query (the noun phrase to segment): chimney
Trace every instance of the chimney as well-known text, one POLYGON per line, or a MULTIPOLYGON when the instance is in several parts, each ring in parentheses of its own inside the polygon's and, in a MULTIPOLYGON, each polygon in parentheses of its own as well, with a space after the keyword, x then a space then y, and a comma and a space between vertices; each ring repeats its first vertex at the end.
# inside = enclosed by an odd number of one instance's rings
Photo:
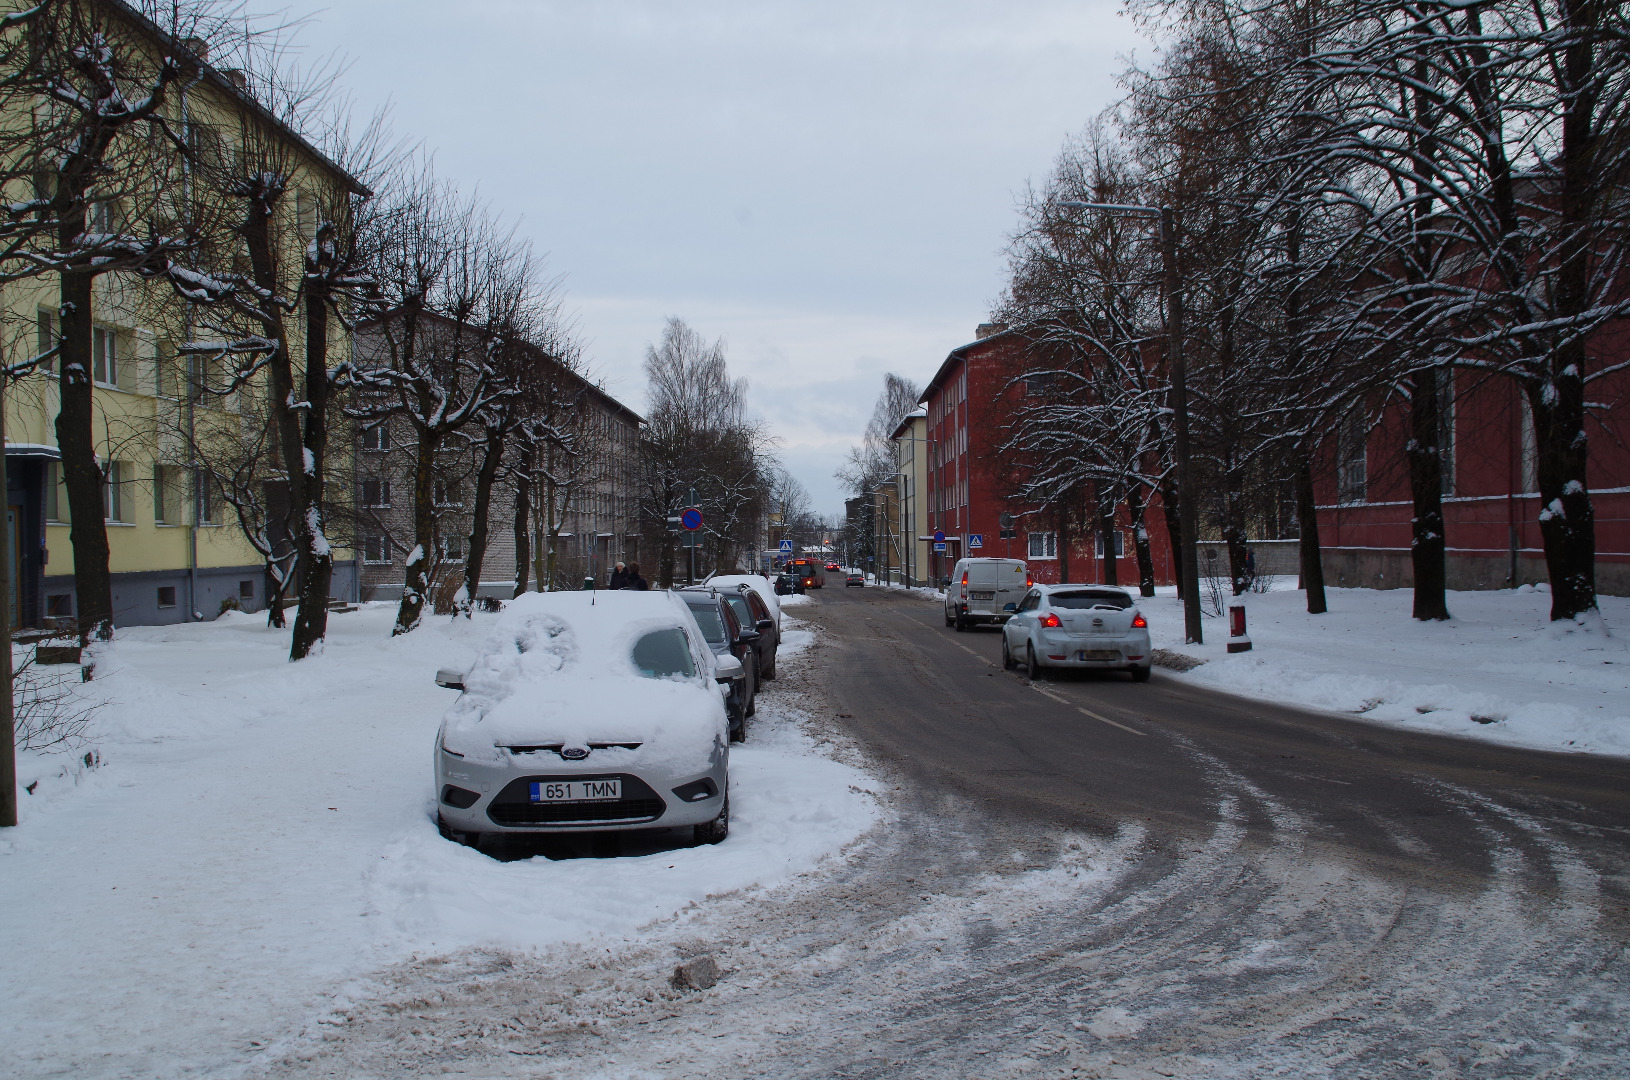
POLYGON ((246 73, 240 69, 232 68, 221 69, 221 74, 241 93, 248 94, 248 79, 246 73))
POLYGON ((198 59, 208 62, 209 54, 209 44, 205 39, 197 37, 183 38, 181 44, 198 59))
POLYGON ((976 340, 982 340, 986 338, 1006 331, 1008 327, 1005 323, 993 322, 979 324, 976 329, 976 340))

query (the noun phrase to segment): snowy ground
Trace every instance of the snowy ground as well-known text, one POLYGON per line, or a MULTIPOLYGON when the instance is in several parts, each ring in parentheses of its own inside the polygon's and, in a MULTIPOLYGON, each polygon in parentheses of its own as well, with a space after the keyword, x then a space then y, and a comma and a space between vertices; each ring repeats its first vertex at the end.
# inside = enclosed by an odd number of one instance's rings
MULTIPOLYGON (((866 774, 822 755, 788 707, 766 694, 748 743, 732 751, 732 834, 717 848, 659 848, 636 858, 498 861, 439 839, 433 821, 430 764, 434 728, 453 695, 432 685, 435 668, 468 662, 485 633, 484 617, 468 625, 437 619, 406 638, 388 638, 393 609, 382 605, 332 617, 327 654, 292 668, 286 661, 287 634, 267 631, 260 616, 227 616, 215 624, 129 629, 99 658, 92 691, 106 702, 95 721, 95 756, 24 755, 22 824, 0 839, 0 948, 7 977, 0 986, 0 1055, 8 1076, 139 1076, 233 1070, 312 1016, 344 1004, 382 965, 473 948, 537 950, 556 943, 622 939, 711 897, 781 883, 808 872, 869 828, 879 812, 866 774)), ((794 671, 813 636, 789 618, 781 665, 794 671)))
POLYGON ((1630 755, 1630 598, 1600 597, 1604 625, 1550 624, 1548 593, 1527 586, 1517 590, 1461 592, 1449 594, 1450 622, 1420 622, 1412 619, 1410 590, 1328 589, 1328 613, 1308 616, 1303 592, 1290 588, 1245 596, 1252 651, 1227 654, 1227 625, 1223 619, 1206 619, 1204 647, 1183 646, 1183 615, 1172 588, 1143 603, 1155 645, 1207 661, 1187 674, 1161 673, 1245 695, 1363 715, 1375 721, 1534 748, 1630 755))

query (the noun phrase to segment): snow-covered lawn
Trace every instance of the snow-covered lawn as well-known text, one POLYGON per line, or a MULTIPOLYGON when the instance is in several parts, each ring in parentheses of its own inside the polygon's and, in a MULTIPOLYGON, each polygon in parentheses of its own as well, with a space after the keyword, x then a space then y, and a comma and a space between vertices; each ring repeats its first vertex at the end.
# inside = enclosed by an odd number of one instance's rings
POLYGON ((1604 624, 1549 623, 1550 595, 1527 585, 1517 590, 1449 593, 1450 622, 1432 623, 1412 620, 1410 590, 1329 589, 1327 614, 1308 616, 1303 592, 1288 588, 1245 596, 1252 651, 1227 655, 1228 628, 1225 619, 1206 619, 1204 647, 1183 646, 1183 615, 1173 589, 1161 588, 1154 599, 1142 601, 1155 645, 1207 661, 1184 675, 1161 671, 1156 677, 1181 678, 1250 696, 1363 715, 1382 722, 1543 749, 1630 754, 1630 598, 1600 597, 1604 624))
MULTIPOLYGON (((602 935, 625 936, 713 895, 776 882, 810 869, 871 826, 877 811, 866 775, 820 755, 785 707, 764 701, 748 743, 732 750, 732 833, 718 847, 674 848, 628 858, 500 862, 439 839, 433 820, 431 749, 437 722, 454 695, 433 685, 435 669, 470 662, 492 616, 461 624, 437 618, 406 638, 389 639, 393 608, 381 604, 331 618, 327 654, 291 667, 286 661, 287 633, 267 631, 262 616, 228 616, 212 624, 128 629, 100 657, 92 690, 107 701, 94 722, 99 766, 61 755, 25 755, 21 825, 0 837, 0 1057, 7 1075, 168 1075, 240 1061, 251 1040, 267 1041, 344 994, 349 981, 405 956, 487 945, 526 949, 602 935)), ((791 669, 813 637, 790 620, 780 664, 791 669)))

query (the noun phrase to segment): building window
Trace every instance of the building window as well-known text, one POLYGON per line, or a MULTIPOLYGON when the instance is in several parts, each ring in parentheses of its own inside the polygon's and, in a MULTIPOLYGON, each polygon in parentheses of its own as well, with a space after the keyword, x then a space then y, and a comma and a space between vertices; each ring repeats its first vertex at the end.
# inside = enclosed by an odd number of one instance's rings
MULTIPOLYGON (((1125 557, 1125 534, 1118 529, 1111 532, 1113 539, 1114 558, 1120 558, 1125 557)), ((1096 533, 1095 538, 1095 556, 1100 559, 1104 557, 1104 533, 1096 533)))
POLYGON ((391 449, 390 431, 387 423, 381 423, 372 427, 365 428, 362 433, 362 449, 366 451, 387 451, 391 449))
POLYGON ((46 520, 52 522, 65 523, 70 520, 68 497, 61 464, 57 461, 48 461, 45 468, 44 498, 46 520))
POLYGON ((157 606, 162 609, 167 608, 174 608, 176 604, 176 588, 172 586, 162 586, 157 588, 157 606))
POLYGON ((107 521, 125 522, 126 501, 123 485, 127 468, 122 462, 109 461, 106 466, 103 488, 104 500, 104 515, 107 521))
POLYGON ((443 561, 453 563, 463 562, 462 543, 462 538, 458 536, 451 536, 444 540, 442 547, 443 551, 443 561))
POLYGON ((1029 397, 1037 397, 1044 396, 1051 391, 1053 382, 1052 373, 1041 373, 1026 376, 1023 380, 1022 384, 1024 396, 1029 397))
POLYGON ((1052 531, 1027 533, 1029 559, 1057 559, 1057 533, 1052 531))
POLYGON ((218 525, 217 515, 219 508, 215 482, 211 474, 206 470, 200 470, 197 474, 197 490, 196 494, 197 512, 197 520, 200 525, 218 525))
POLYGON ((371 564, 385 564, 389 562, 389 545, 386 537, 379 534, 369 534, 362 537, 363 559, 364 563, 371 564))
POLYGON ((156 525, 184 525, 183 516, 185 497, 185 471, 177 466, 154 464, 154 518, 156 525))
POLYGON ((364 507, 371 508, 389 508, 391 504, 390 483, 388 479, 371 478, 362 480, 362 502, 364 507))
POLYGON ((92 332, 92 350, 93 382, 116 388, 118 380, 118 355, 116 330, 100 326, 94 326, 92 332))
MULTIPOLYGON (((57 345, 57 341, 54 314, 50 309, 42 308, 37 310, 36 331, 36 355, 42 355, 57 345)), ((41 364, 40 370, 48 372, 55 370, 54 361, 48 360, 41 364)))
POLYGON ((441 507, 450 507, 461 506, 459 484, 455 481, 435 480, 433 488, 433 505, 441 507))
POLYGON ((71 618, 73 614, 73 593, 59 593, 57 594, 49 594, 46 599, 46 613, 49 618, 71 618))
POLYGON ((1366 498, 1367 470, 1366 446, 1368 430, 1367 417, 1363 410, 1353 410, 1342 420, 1338 433, 1337 444, 1337 467, 1338 501, 1342 503, 1362 503, 1366 498))
POLYGON ((252 600, 255 594, 254 583, 252 579, 241 580, 238 584, 238 596, 240 600, 252 600))

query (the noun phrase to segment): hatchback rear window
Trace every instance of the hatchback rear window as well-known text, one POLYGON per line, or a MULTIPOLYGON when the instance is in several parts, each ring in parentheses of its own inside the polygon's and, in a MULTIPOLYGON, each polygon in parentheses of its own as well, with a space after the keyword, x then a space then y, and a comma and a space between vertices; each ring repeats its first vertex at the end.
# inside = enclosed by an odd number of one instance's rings
POLYGON ((721 614, 716 604, 710 603, 707 607, 692 606, 691 611, 709 644, 721 644, 726 642, 726 635, 721 614))
POLYGON ((632 651, 633 662, 643 676, 650 678, 663 678, 675 676, 693 677, 695 673, 694 661, 684 632, 676 627, 649 632, 637 640, 632 651))
POLYGON ((1048 597, 1050 606, 1067 609, 1087 609, 1101 605, 1124 609, 1132 606, 1132 600, 1129 594, 1119 590, 1105 589, 1052 592, 1048 597))

